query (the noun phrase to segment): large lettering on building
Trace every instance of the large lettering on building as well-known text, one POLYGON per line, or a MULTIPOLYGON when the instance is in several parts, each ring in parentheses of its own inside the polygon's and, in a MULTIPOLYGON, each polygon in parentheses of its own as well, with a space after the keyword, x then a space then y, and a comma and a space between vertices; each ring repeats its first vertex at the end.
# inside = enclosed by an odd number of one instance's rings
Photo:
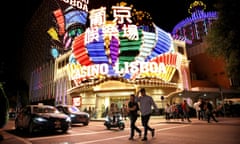
POLYGON ((80 84, 84 80, 89 79, 100 79, 110 77, 119 77, 130 80, 134 80, 138 78, 147 78, 147 77, 160 79, 164 81, 170 81, 175 71, 179 66, 181 62, 181 55, 175 52, 173 46, 173 40, 170 33, 165 32, 154 24, 151 25, 151 27, 134 24, 131 18, 131 7, 121 6, 112 6, 113 20, 106 20, 106 7, 101 7, 98 9, 92 9, 89 13, 89 27, 83 29, 82 26, 86 25, 87 19, 86 11, 88 13, 87 5, 89 1, 87 0, 61 0, 61 1, 70 5, 71 6, 79 9, 79 11, 75 9, 63 12, 60 10, 53 11, 59 25, 57 34, 54 29, 49 29, 48 32, 54 40, 62 42, 65 50, 71 50, 72 52, 69 61, 70 62, 67 69, 69 79, 75 81, 76 84, 80 84))
MULTIPOLYGON (((171 81, 175 71, 181 67, 182 56, 180 54, 176 53, 166 53, 161 55, 160 55, 149 62, 129 62, 131 63, 126 62, 124 63, 124 67, 120 67, 120 63, 116 63, 113 69, 117 77, 121 77, 127 74, 131 75, 130 76, 129 78, 130 80, 134 80, 137 78, 143 78, 148 77, 160 79, 167 82, 171 81)), ((99 64, 95 64, 87 66, 82 66, 78 64, 72 64, 68 64, 67 70, 68 72, 69 79, 74 81, 76 84, 80 82, 81 84, 81 81, 90 78, 97 78, 101 79, 102 77, 106 77, 109 73, 109 69, 110 65, 105 63, 99 64)))

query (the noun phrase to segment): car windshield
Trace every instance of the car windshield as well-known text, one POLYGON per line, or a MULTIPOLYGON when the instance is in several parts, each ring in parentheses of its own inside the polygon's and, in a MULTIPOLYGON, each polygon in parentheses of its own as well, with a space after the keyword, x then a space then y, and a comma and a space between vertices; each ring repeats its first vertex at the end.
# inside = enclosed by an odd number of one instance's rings
POLYGON ((56 113, 56 109, 52 107, 34 107, 33 110, 34 113, 56 113))
POLYGON ((68 107, 68 109, 69 111, 74 113, 75 112, 79 112, 80 111, 77 107, 73 106, 72 106, 68 107))

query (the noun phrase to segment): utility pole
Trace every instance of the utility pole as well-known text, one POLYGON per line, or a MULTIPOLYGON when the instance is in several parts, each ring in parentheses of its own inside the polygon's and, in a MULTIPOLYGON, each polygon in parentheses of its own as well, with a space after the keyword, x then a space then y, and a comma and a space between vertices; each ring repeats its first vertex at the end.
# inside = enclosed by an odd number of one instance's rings
POLYGON ((223 111, 223 115, 225 118, 225 106, 223 92, 221 87, 219 88, 222 101, 223 111))

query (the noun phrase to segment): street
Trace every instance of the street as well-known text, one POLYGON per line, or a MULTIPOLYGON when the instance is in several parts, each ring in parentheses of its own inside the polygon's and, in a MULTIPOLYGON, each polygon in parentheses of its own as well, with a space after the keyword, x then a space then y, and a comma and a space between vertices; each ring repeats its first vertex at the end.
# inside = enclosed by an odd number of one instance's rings
MULTIPOLYGON (((182 144, 232 144, 240 144, 240 139, 239 135, 240 131, 240 118, 218 118, 219 122, 217 123, 211 120, 211 123, 193 118, 191 123, 178 121, 179 120, 171 120, 170 122, 166 122, 163 118, 152 117, 149 123, 151 127, 155 128, 155 137, 152 138, 150 132, 148 135, 148 141, 144 142, 143 143, 136 132, 133 142, 128 140, 130 131, 129 126, 129 120, 125 120, 126 128, 123 130, 119 130, 118 128, 114 128, 107 130, 103 124, 103 121, 91 121, 88 126, 78 125, 73 125, 72 127, 66 134, 55 132, 47 133, 49 132, 38 133, 34 135, 30 136, 24 133, 16 133, 14 130, 14 121, 9 121, 8 125, 6 126, 4 131, 23 143, 28 144, 93 144, 97 144, 101 143, 108 144, 132 144, 136 143, 147 144, 171 144, 175 143, 182 144)), ((0 143, 1 144, 10 144, 13 140, 9 138, 9 142, 5 135, 5 140, 0 143)), ((139 119, 136 124, 143 132, 143 127, 142 127, 139 119)))

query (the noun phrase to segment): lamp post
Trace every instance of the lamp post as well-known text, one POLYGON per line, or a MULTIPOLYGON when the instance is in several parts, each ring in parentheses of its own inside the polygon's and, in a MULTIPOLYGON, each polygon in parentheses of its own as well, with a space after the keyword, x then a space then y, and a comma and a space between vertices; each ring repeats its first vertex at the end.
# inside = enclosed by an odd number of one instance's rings
POLYGON ((222 105, 223 103, 222 107, 223 105, 223 115, 225 118, 225 106, 223 92, 221 87, 219 88, 222 101, 222 105))
POLYGON ((163 109, 162 113, 163 115, 164 109, 163 103, 164 97, 164 96, 161 96, 162 108, 163 109))

